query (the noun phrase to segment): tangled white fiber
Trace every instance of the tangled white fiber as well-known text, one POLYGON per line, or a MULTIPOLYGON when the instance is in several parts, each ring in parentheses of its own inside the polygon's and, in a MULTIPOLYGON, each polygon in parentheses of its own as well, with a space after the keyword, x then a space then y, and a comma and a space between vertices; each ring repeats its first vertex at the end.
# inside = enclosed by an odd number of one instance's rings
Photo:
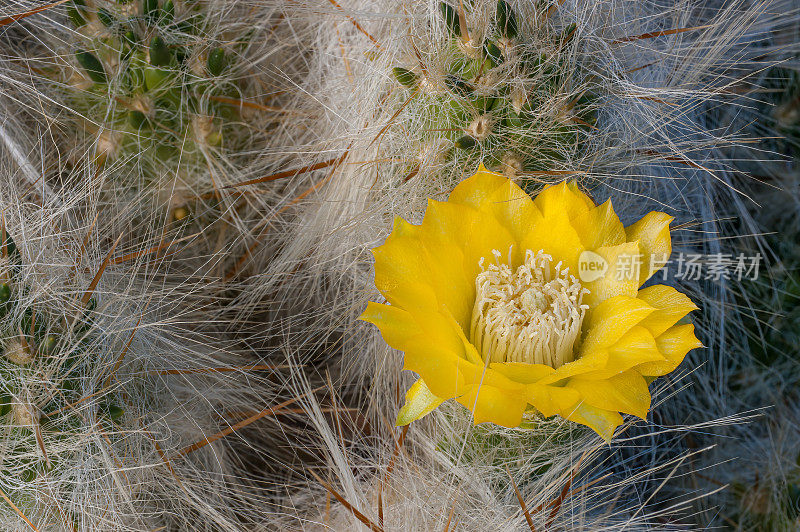
POLYGON ((2 530, 115 531, 374 530, 694 530, 726 524, 747 531, 753 513, 783 512, 775 527, 796 524, 782 499, 788 477, 800 503, 800 473, 792 469, 798 413, 786 404, 776 410, 788 424, 759 424, 757 413, 779 400, 765 388, 790 389, 800 372, 788 362, 731 399, 731 383, 755 367, 741 296, 756 298, 743 281, 668 278, 702 308, 694 323, 704 344, 672 375, 651 384, 653 404, 648 422, 629 420, 610 442, 559 418, 542 419, 526 430, 474 423, 465 411, 447 403, 408 427, 393 426, 411 377, 374 327, 355 320, 369 301, 379 300, 369 250, 385 239, 396 215, 419 224, 429 198, 442 199, 480 164, 504 173, 533 195, 548 184, 572 179, 598 203, 610 199, 626 225, 655 209, 673 215, 673 252, 706 255, 767 247, 760 216, 751 173, 780 174, 788 163, 767 163, 779 148, 758 139, 781 135, 774 123, 764 124, 763 96, 771 94, 769 68, 797 69, 798 0, 454 0, 161 0, 36 2, 25 0, 0 5, 0 298, 4 279, 11 295, 0 303, 0 522, 2 530), (788 473, 765 477, 737 472, 735 462, 755 448, 788 473), (743 497, 748 481, 762 490, 743 497))

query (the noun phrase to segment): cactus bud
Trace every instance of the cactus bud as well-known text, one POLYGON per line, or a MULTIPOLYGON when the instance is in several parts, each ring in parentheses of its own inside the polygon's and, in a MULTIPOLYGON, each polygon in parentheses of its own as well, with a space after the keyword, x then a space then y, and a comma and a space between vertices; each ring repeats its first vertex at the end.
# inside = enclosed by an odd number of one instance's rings
POLYGON ((523 160, 517 155, 511 152, 507 152, 502 155, 500 164, 503 174, 510 179, 513 179, 523 172, 524 168, 523 160))
POLYGON ((99 135, 95 143, 95 158, 97 164, 102 166, 110 158, 114 158, 119 148, 119 140, 117 135, 107 130, 103 130, 99 135))
POLYGON ((504 0, 499 0, 497 5, 496 18, 499 31, 505 38, 513 38, 517 36, 518 29, 517 26, 516 16, 510 5, 504 0))
POLYGON ((142 12, 145 17, 151 22, 156 22, 158 18, 159 11, 158 4, 158 0, 142 0, 142 12))
POLYGON ((11 296, 11 290, 10 286, 6 283, 2 283, 0 286, 0 304, 5 304, 10 300, 11 296))
POLYGON ((209 53, 207 60, 207 69, 212 76, 219 76, 225 68, 227 62, 224 49, 221 47, 217 47, 209 53))
POLYGON ((503 62, 504 57, 503 53, 499 47, 492 41, 488 41, 485 45, 484 50, 484 54, 494 65, 498 65, 503 62))
POLYGON ((133 47, 138 41, 138 37, 134 31, 132 30, 127 30, 123 35, 123 37, 128 44, 129 46, 133 47))
POLYGON ((214 125, 213 118, 206 116, 197 116, 192 119, 192 127, 195 139, 199 144, 211 146, 219 146, 222 142, 222 134, 214 125))
POLYGON ((523 107, 527 101, 527 96, 525 92, 522 88, 518 86, 511 87, 510 95, 510 99, 511 107, 518 116, 522 111, 523 107))
POLYGON ((131 30, 128 30, 123 33, 122 38, 122 54, 124 58, 128 58, 135 49, 138 41, 138 37, 135 32, 131 30))
POLYGON ((4 350, 4 355, 7 359, 15 364, 24 366, 33 362, 34 356, 29 348, 21 339, 13 338, 6 343, 4 350))
POLYGON ((455 141, 454 146, 459 149, 465 150, 473 148, 477 143, 476 139, 468 135, 466 135, 461 137, 455 141))
POLYGON ((175 13, 175 8, 173 0, 167 0, 162 7, 161 22, 164 24, 170 24, 173 22, 175 13))
POLYGON ((122 417, 124 413, 124 408, 112 404, 107 407, 106 412, 109 418, 113 421, 115 421, 122 417))
POLYGON ((84 50, 78 50, 76 53, 76 57, 81 66, 83 67, 91 80, 97 83, 106 83, 107 81, 106 74, 103 66, 99 59, 96 56, 89 52, 84 50))
POLYGON ((480 116, 473 120, 465 130, 466 133, 479 141, 483 141, 491 135, 494 121, 491 115, 487 113, 480 116))
POLYGON ((475 89, 468 83, 462 79, 456 76, 452 75, 447 75, 445 78, 445 83, 448 88, 458 95, 466 97, 470 95, 475 89))
POLYGON ((13 420, 17 425, 29 427, 34 425, 34 406, 26 403, 14 402, 12 405, 13 420))
POLYGON ((110 28, 114 27, 116 25, 116 21, 112 14, 106 9, 102 7, 97 10, 97 18, 105 27, 110 28))
POLYGON ((457 37, 461 35, 461 29, 458 14, 454 8, 445 2, 440 2, 440 11, 444 19, 448 29, 452 35, 457 37))
POLYGON ((189 210, 185 207, 178 207, 174 209, 172 214, 174 221, 181 221, 189 216, 189 210))
POLYGON ((443 138, 438 138, 427 142, 423 145, 417 157, 420 163, 436 165, 444 163, 451 146, 447 139, 443 138))
POLYGON ((33 482, 38 476, 38 472, 36 467, 28 467, 22 472, 21 477, 23 482, 28 483, 33 482))
POLYGON ((67 14, 70 19, 76 28, 80 28, 86 24, 86 20, 81 12, 81 8, 85 7, 85 3, 81 0, 74 0, 67 6, 67 14))
POLYGON ((40 347, 40 351, 45 354, 49 354, 53 352, 58 342, 57 336, 51 334, 46 336, 44 340, 41 343, 40 347))
POLYGON ((169 78, 169 72, 157 68, 149 67, 144 69, 145 90, 152 91, 163 86, 165 81, 169 78))
POLYGON ((150 63, 155 66, 164 66, 169 65, 172 57, 171 53, 165 42, 160 36, 156 35, 151 39, 149 51, 149 55, 150 63))
POLYGON ((407 69, 400 67, 393 67, 393 73, 398 82, 402 85, 409 87, 413 87, 416 83, 417 79, 417 75, 411 71, 407 69))
POLYGON ((147 117, 143 112, 136 110, 129 111, 127 116, 129 125, 135 129, 139 129, 147 123, 147 117))

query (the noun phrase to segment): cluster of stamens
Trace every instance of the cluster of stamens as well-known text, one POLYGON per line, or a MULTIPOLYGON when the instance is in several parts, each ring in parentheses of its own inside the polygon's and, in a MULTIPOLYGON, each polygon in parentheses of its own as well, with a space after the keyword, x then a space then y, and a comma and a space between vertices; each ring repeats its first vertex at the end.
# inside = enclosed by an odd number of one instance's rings
POLYGON ((583 295, 589 293, 574 276, 570 275, 568 268, 561 269, 562 263, 553 264, 553 257, 540 250, 536 252, 527 249, 523 263, 513 271, 509 265, 501 262, 501 252, 493 250, 497 262, 484 269, 483 258, 480 262, 481 270, 476 279, 476 297, 471 320, 471 341, 486 362, 516 362, 547 365, 555 368, 574 360, 574 349, 581 332, 581 326, 588 306, 582 303, 583 295))

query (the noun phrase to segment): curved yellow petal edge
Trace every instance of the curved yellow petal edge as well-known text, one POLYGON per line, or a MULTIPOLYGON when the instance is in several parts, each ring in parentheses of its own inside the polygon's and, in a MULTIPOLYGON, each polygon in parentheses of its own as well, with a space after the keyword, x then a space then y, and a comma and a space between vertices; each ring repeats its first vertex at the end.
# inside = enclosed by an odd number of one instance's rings
POLYGON ((686 295, 666 285, 641 286, 671 254, 670 215, 653 211, 631 226, 624 227, 609 201, 598 206, 572 182, 547 186, 533 199, 513 182, 482 167, 476 174, 458 184, 446 202, 430 201, 423 222, 418 227, 398 219, 385 243, 374 249, 376 286, 389 304, 369 303, 361 318, 377 326, 388 345, 405 353, 404 368, 419 374, 398 414, 397 425, 406 425, 430 413, 446 400, 454 399, 472 412, 474 423, 490 422, 507 427, 529 426, 540 416, 558 416, 590 428, 609 441, 626 414, 646 419, 652 401, 647 383, 678 368, 689 351, 700 346, 692 324, 678 323, 696 307, 686 295))
POLYGON ((427 387, 420 377, 411 387, 406 394, 405 399, 405 403, 398 413, 396 424, 398 426, 403 426, 423 417, 439 406, 444 401, 432 393, 427 387))

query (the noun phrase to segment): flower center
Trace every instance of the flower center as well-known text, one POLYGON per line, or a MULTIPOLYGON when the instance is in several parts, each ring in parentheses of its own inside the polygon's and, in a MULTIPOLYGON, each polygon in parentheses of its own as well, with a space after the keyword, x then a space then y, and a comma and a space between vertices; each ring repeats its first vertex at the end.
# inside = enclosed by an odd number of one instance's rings
POLYGON ((500 251, 493 250, 497 262, 484 269, 482 258, 480 264, 482 270, 476 278, 476 298, 473 310, 470 330, 472 342, 486 362, 515 362, 545 364, 555 368, 574 360, 573 348, 580 334, 582 321, 589 306, 582 304, 582 296, 588 292, 573 275, 569 275, 568 268, 561 270, 561 262, 552 266, 553 258, 541 250, 535 253, 527 249, 524 263, 514 271, 506 264, 500 264, 500 251))

